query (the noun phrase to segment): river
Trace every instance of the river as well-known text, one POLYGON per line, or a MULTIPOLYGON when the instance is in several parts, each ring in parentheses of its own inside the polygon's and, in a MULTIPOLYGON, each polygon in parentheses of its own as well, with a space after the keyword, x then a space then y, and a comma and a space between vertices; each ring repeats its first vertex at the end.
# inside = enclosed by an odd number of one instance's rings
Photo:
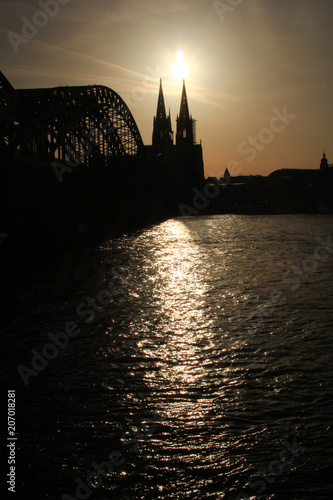
POLYGON ((103 243, 80 255, 73 251, 43 267, 35 263, 24 275, 6 287, 2 297, 2 334, 6 347, 3 363, 5 390, 16 390, 17 466, 16 487, 22 498, 47 499, 231 499, 331 499, 333 494, 332 422, 333 418, 333 216, 297 215, 254 216, 217 215, 176 218, 103 243))

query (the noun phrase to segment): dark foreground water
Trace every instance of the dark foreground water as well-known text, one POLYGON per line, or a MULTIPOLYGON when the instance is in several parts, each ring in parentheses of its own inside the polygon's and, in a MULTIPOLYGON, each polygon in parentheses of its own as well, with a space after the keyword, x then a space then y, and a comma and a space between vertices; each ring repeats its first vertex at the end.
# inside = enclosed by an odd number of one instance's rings
POLYGON ((75 253, 68 255, 61 265, 49 261, 48 270, 31 269, 24 281, 13 282, 2 297, 2 334, 6 347, 2 368, 5 373, 5 389, 16 389, 17 466, 16 479, 17 498, 50 499, 267 499, 333 499, 332 417, 333 413, 333 216, 237 216, 225 215, 176 219, 106 243, 79 258, 75 253))

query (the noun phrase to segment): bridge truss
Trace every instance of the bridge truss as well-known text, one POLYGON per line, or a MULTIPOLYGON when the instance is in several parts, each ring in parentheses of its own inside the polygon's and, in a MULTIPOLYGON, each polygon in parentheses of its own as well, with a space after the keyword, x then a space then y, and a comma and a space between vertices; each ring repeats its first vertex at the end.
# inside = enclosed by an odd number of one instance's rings
POLYGON ((133 158, 144 150, 143 142, 137 125, 128 107, 119 95, 111 89, 103 86, 66 87, 15 90, 1 72, 0 74, 0 150, 10 155, 21 157, 31 156, 51 161, 55 160, 72 165, 84 164, 88 166, 101 165, 110 165, 114 159, 133 158))

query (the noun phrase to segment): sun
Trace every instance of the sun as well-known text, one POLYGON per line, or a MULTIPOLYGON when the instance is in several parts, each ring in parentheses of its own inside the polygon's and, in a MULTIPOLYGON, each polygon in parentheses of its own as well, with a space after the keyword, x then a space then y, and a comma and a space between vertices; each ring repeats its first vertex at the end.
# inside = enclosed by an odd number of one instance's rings
POLYGON ((174 78, 180 81, 180 80, 187 79, 188 76, 190 71, 189 65, 184 61, 184 55, 183 51, 179 50, 177 53, 177 61, 173 62, 172 66, 171 67, 171 73, 174 78))

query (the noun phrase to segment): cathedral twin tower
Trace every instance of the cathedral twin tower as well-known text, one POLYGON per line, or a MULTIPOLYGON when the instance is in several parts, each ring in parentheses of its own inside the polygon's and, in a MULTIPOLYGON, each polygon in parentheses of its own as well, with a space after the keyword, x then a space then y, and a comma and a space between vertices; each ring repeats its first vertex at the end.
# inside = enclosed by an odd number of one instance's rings
POLYGON ((196 144, 195 129, 195 121, 190 114, 188 104, 185 83, 184 79, 183 85, 179 115, 177 117, 176 144, 174 145, 173 133, 170 114, 167 117, 162 86, 162 82, 160 79, 160 83, 156 115, 154 118, 152 140, 152 147, 154 154, 162 155, 167 158, 173 163, 175 180, 183 184, 194 185, 202 182, 204 178, 202 150, 201 144, 196 144))
MULTIPOLYGON (((170 115, 166 116, 166 111, 162 86, 162 82, 160 79, 160 84, 157 108, 156 116, 154 118, 154 123, 152 141, 153 147, 155 152, 163 152, 173 146, 173 134, 170 115)), ((193 146, 195 142, 195 122, 189 114, 185 83, 184 79, 181 101, 180 112, 178 117, 177 115, 177 123, 176 144, 186 144, 193 146)))

